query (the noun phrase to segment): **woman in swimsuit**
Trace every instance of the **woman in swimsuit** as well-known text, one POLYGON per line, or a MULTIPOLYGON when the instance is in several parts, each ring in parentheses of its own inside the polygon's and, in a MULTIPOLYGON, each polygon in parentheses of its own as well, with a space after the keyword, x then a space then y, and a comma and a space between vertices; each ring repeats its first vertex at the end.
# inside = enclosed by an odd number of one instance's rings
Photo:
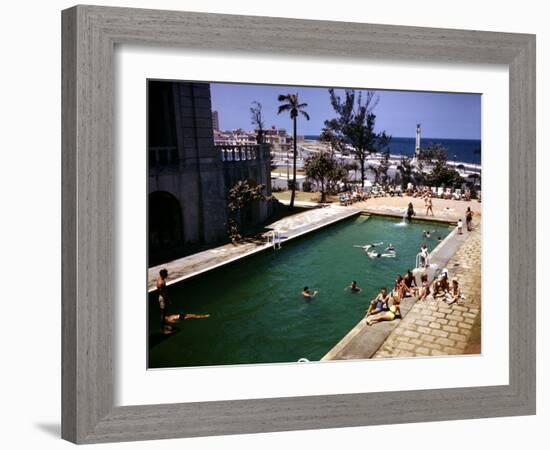
POLYGON ((449 304, 457 303, 461 303, 462 301, 462 296, 460 288, 458 283, 458 279, 456 277, 452 279, 452 285, 449 292, 447 292, 445 299, 445 301, 449 304))
POLYGON ((388 310, 377 313, 366 317, 366 324, 370 326, 375 323, 383 321, 391 321, 397 318, 401 318, 400 307, 400 302, 394 298, 394 304, 391 305, 388 310))
POLYGON ((430 294, 430 287, 427 274, 423 274, 421 278, 421 287, 419 292, 419 296, 418 301, 423 301, 427 299, 427 298, 430 294))

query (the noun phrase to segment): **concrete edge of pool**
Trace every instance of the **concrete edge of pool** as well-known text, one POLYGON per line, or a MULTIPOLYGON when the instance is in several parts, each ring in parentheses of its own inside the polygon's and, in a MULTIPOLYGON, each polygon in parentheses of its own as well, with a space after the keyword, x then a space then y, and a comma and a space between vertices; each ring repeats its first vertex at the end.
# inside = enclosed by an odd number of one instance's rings
MULTIPOLYGON (((322 357, 320 361, 346 360, 369 359, 377 352, 394 329, 398 327, 402 319, 388 322, 381 322, 370 326, 366 325, 365 318, 363 318, 331 349, 322 357)), ((430 254, 430 262, 439 268, 445 267, 451 258, 466 239, 467 234, 458 235, 456 227, 442 240, 430 254)), ((401 310, 403 319, 412 308, 416 302, 416 298, 410 297, 403 300, 401 310)), ((437 269, 432 267, 428 269, 429 280, 432 280, 437 269)), ((447 223, 451 226, 457 223, 454 221, 447 221, 439 220, 438 223, 447 223)), ((384 216, 388 214, 379 213, 375 215, 384 216)), ((430 221, 423 218, 423 221, 430 221)))

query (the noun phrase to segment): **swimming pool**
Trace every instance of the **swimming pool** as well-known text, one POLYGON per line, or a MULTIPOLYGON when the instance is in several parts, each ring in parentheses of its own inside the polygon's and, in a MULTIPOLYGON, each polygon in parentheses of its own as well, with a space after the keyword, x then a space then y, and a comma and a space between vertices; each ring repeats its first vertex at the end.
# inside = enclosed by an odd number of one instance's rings
POLYGON ((452 228, 444 224, 414 222, 406 224, 399 219, 360 216, 336 224, 285 244, 278 251, 270 250, 211 271, 169 288, 172 304, 169 312, 206 313, 212 315, 207 319, 186 320, 175 325, 176 332, 166 338, 159 333, 159 310, 155 294, 150 294, 149 308, 149 368, 155 368, 262 363, 295 362, 304 357, 311 361, 319 360, 362 318, 370 301, 382 286, 391 287, 396 275, 413 267, 420 245, 425 242, 431 251, 438 243, 438 237, 445 238, 452 228), (390 242, 397 248, 396 258, 369 258, 363 250, 353 246, 382 241, 384 249, 390 242), (310 301, 305 301, 301 294, 304 285, 320 292, 310 301), (357 281, 362 293, 353 293, 345 289, 353 279, 357 281), (423 237, 422 230, 435 230, 429 240, 423 237))

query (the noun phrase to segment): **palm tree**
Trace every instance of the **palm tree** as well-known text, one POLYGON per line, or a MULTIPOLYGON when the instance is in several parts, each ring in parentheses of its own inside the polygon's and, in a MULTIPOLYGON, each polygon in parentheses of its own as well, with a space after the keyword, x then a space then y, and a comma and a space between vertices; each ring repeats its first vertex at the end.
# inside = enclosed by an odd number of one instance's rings
POLYGON ((299 114, 303 115, 308 121, 311 117, 303 110, 308 106, 307 103, 299 103, 297 92, 296 94, 278 95, 278 101, 283 103, 278 107, 278 114, 286 111, 290 111, 290 116, 293 121, 293 179, 291 189, 290 209, 293 209, 295 196, 296 182, 296 170, 297 148, 297 118, 299 114))

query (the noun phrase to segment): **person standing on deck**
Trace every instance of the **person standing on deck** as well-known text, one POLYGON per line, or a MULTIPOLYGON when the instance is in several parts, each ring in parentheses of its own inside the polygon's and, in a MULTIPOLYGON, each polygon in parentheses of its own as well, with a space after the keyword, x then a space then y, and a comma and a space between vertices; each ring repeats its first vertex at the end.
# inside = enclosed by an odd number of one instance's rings
POLYGON ((428 196, 426 200, 426 215, 430 215, 429 214, 431 211, 431 215, 434 216, 432 200, 430 196, 428 196))
POLYGON ((172 331, 171 327, 166 325, 166 310, 169 302, 168 297, 166 291, 166 280, 168 275, 168 271, 164 268, 159 271, 159 275, 156 281, 156 285, 158 292, 158 300, 161 313, 160 315, 161 323, 160 322, 161 333, 168 334, 172 331))
POLYGON ((410 201, 407 208, 407 216, 408 220, 412 220, 412 218, 415 214, 415 213, 412 201, 411 203, 410 201))
POLYGON ((470 207, 468 207, 466 213, 466 221, 467 231, 472 231, 472 224, 473 212, 472 212, 470 207))

